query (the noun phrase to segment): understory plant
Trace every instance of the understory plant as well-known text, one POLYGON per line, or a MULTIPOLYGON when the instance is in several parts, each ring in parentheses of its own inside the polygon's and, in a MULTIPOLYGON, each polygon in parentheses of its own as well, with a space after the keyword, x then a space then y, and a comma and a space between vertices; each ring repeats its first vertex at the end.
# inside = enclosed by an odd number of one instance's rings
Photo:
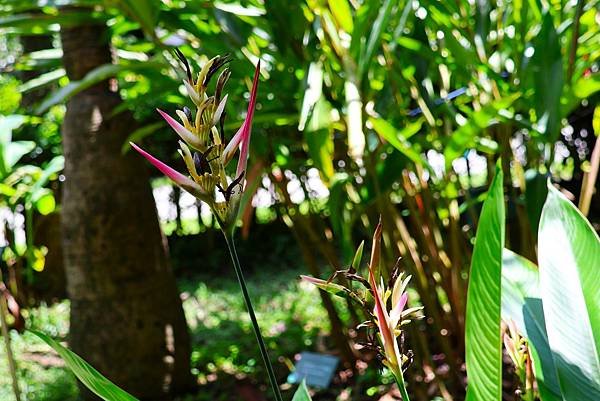
POLYGON ((181 139, 179 152, 185 163, 190 177, 185 176, 154 157, 132 142, 131 146, 180 187, 208 205, 216 218, 224 235, 258 344, 276 400, 283 401, 260 329, 247 288, 234 241, 234 232, 244 188, 252 121, 254 113, 260 70, 260 60, 256 66, 246 118, 237 132, 227 144, 225 144, 224 124, 227 95, 223 95, 223 90, 231 72, 226 66, 230 60, 229 56, 217 56, 206 63, 195 78, 188 62, 180 51, 176 49, 176 54, 185 67, 186 77, 183 83, 190 98, 196 107, 195 114, 187 107, 176 111, 182 123, 178 122, 162 110, 157 110, 181 139), (240 152, 235 176, 229 181, 226 172, 226 167, 232 159, 239 146, 240 152), (214 95, 210 96, 207 93, 210 80, 224 66, 218 78, 214 95))
POLYGON ((357 272, 362 256, 363 243, 359 248, 349 269, 337 273, 344 276, 347 283, 356 282, 366 291, 332 282, 335 275, 329 281, 307 276, 301 276, 304 280, 327 292, 353 300, 362 308, 369 319, 359 325, 358 329, 363 328, 368 329, 366 346, 376 350, 380 359, 393 375, 404 401, 409 400, 405 382, 404 373, 412 360, 412 351, 404 349, 404 334, 402 327, 409 323, 414 319, 423 317, 418 313, 424 308, 420 306, 406 309, 409 294, 405 291, 412 276, 404 277, 404 273, 399 271, 399 264, 396 265, 386 286, 380 267, 382 225, 381 220, 375 230, 370 259, 368 266, 368 279, 361 277, 357 272), (372 336, 374 328, 376 339, 372 336), (371 307, 369 298, 373 299, 371 307))

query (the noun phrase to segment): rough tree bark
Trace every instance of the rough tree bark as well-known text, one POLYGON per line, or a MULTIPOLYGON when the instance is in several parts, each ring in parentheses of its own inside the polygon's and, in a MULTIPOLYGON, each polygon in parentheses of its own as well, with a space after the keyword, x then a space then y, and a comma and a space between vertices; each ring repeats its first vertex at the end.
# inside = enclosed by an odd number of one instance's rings
MULTIPOLYGON (((143 400, 165 400, 191 386, 189 337, 177 288, 166 257, 165 243, 161 234, 146 169, 141 157, 130 153, 122 156, 120 148, 135 125, 131 115, 125 112, 111 118, 111 111, 122 101, 106 81, 76 95, 68 102, 62 130, 65 161, 62 212, 63 243, 68 292, 71 302, 70 347, 110 379, 143 400)), ((78 80, 95 67, 112 61, 108 28, 102 24, 61 28, 64 66, 71 80, 78 80)), ((85 399, 96 399, 86 392, 85 399)))

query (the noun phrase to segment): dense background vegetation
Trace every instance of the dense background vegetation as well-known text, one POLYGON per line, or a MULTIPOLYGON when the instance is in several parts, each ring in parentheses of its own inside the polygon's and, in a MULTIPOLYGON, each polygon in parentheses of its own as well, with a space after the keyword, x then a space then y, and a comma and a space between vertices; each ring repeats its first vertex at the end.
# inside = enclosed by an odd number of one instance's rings
MULTIPOLYGON (((337 354, 342 361, 332 389, 318 392, 315 399, 361 399, 388 394, 393 378, 381 377, 374 354, 356 351, 364 340, 354 328, 365 317, 351 304, 297 282, 299 273, 325 278, 349 265, 359 241, 370 238, 381 215, 384 224, 382 266, 390 273, 400 256, 399 267, 413 275, 410 303, 423 305, 426 318, 407 327, 405 342, 415 355, 406 377, 415 400, 465 398, 465 314, 468 273, 483 195, 491 183, 496 161, 501 157, 507 206, 506 247, 535 262, 539 220, 550 177, 599 230, 600 204, 597 197, 600 123, 599 94, 600 17, 596 1, 442 1, 340 0, 210 2, 133 0, 32 2, 0 1, 0 195, 2 229, 2 292, 8 301, 19 377, 25 397, 36 400, 76 399, 79 390, 54 355, 29 333, 16 334, 25 327, 41 329, 65 340, 109 377, 133 392, 141 392, 167 374, 151 364, 165 356, 146 351, 167 336, 147 327, 172 327, 178 344, 171 392, 197 391, 190 399, 260 399, 267 382, 221 238, 208 209, 148 168, 128 147, 131 139, 183 171, 173 134, 155 111, 157 107, 174 115, 175 109, 189 103, 181 83, 186 73, 172 50, 179 47, 196 71, 214 55, 232 54, 225 134, 231 137, 244 118, 252 73, 259 58, 262 65, 241 226, 241 255, 280 382, 284 382, 296 354, 307 349, 337 354), (149 177, 162 229, 168 238, 169 261, 162 247, 148 185, 149 177), (175 290, 179 290, 191 340, 186 336, 175 290)), ((0 399, 11 399, 8 369, 3 357, 0 361, 0 399)), ((512 400, 517 381, 507 362, 503 393, 512 400)))

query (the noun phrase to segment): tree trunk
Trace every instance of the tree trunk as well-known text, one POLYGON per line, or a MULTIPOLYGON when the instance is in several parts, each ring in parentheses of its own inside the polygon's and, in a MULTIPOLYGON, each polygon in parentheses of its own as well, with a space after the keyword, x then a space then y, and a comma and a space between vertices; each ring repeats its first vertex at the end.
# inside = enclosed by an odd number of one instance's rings
MULTIPOLYGON (((141 157, 130 152, 123 156, 120 149, 135 123, 131 115, 125 112, 111 118, 111 111, 122 102, 106 81, 76 95, 68 102, 62 130, 65 161, 62 212, 63 243, 68 292, 71 302, 70 347, 117 384, 143 400, 164 400, 189 388, 191 384, 189 336, 174 278, 167 260, 165 242, 161 234, 154 201, 148 181, 149 177, 141 157)), ((94 68, 111 61, 108 29, 103 24, 61 28, 64 66, 71 81, 78 80, 94 68)), ((86 400, 97 399, 84 390, 86 400)))

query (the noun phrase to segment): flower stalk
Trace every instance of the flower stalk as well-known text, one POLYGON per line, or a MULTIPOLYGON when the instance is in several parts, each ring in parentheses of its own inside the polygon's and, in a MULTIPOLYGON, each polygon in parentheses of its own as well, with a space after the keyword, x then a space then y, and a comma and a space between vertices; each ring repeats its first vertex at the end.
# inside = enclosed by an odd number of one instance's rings
POLYGON ((259 347, 275 397, 276 401, 282 401, 276 378, 247 288, 235 246, 234 237, 235 226, 245 185, 245 174, 249 152, 252 121, 255 108, 260 69, 260 61, 256 67, 246 117, 242 125, 229 142, 225 145, 224 120, 227 95, 222 96, 224 86, 230 75, 230 70, 226 66, 230 60, 230 56, 217 56, 206 63, 195 79, 188 61, 178 49, 176 55, 185 67, 186 77, 183 83, 190 98, 196 107, 196 115, 187 107, 176 111, 181 123, 161 110, 157 110, 167 123, 181 139, 179 152, 188 170, 188 176, 182 174, 131 142, 131 146, 178 186, 209 205, 224 235, 235 271, 259 347), (239 147, 240 151, 235 176, 229 180, 226 173, 226 167, 234 157, 239 147), (214 96, 208 96, 208 86, 211 79, 223 67, 225 67, 218 77, 214 96))
POLYGON ((260 328, 252 304, 247 288, 237 253, 233 236, 233 232, 227 234, 224 230, 224 234, 233 264, 234 268, 252 324, 253 328, 259 347, 260 353, 267 370, 268 375, 276 401, 282 401, 282 397, 280 393, 276 378, 260 328))

